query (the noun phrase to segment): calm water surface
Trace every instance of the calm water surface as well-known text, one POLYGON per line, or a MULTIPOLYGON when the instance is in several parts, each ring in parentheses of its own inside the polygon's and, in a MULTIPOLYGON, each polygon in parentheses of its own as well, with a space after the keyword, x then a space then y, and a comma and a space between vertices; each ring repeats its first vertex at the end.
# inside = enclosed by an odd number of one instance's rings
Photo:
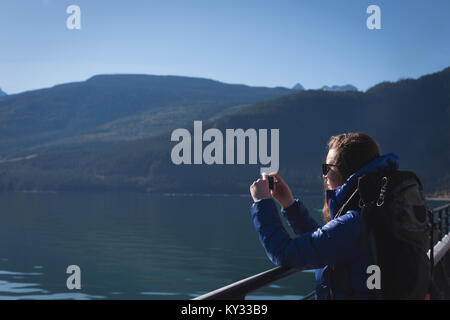
MULTIPOLYGON (((265 255, 252 224, 249 209, 252 198, 245 196, 171 196, 127 193, 0 193, 0 299, 189 299, 252 275, 274 267, 265 255), (81 268, 81 290, 69 290, 65 284, 69 276, 66 272, 67 267, 74 264, 81 268)), ((302 272, 252 294, 247 298, 297 299, 313 290, 315 275, 311 272, 302 272)), ((303 200, 310 206, 311 213, 320 216, 313 208, 320 208, 321 197, 310 197, 303 200)))
MULTIPOLYGON (((267 258, 252 224, 249 209, 252 202, 250 196, 169 196, 126 193, 0 193, 0 299, 189 299, 274 267, 267 258), (74 265, 81 267, 81 290, 69 290, 66 285, 68 265, 74 265)), ((314 287, 314 273, 306 271, 297 274, 251 294, 247 299, 298 299, 312 291, 314 287)), ((320 222, 321 196, 303 198, 313 216, 320 222)))

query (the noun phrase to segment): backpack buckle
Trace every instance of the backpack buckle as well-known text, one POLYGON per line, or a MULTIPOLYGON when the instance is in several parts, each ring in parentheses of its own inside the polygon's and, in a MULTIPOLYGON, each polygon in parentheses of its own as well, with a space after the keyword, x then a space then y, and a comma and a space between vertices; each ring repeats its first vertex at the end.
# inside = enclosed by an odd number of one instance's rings
POLYGON ((367 208, 373 206, 374 201, 368 202, 368 203, 363 200, 363 198, 360 198, 359 201, 359 207, 360 209, 367 208))
POLYGON ((380 194, 378 199, 376 203, 377 207, 381 207, 384 203, 385 191, 386 193, 387 187, 388 179, 385 175, 382 179, 382 183, 380 191, 380 194))

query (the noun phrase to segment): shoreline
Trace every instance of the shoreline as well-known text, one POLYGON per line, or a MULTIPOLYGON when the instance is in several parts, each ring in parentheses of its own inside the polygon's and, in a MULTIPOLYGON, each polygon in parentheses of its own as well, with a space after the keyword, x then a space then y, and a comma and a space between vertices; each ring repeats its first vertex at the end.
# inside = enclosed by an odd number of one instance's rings
POLYGON ((426 200, 437 201, 450 201, 450 190, 440 190, 442 191, 435 192, 431 194, 425 196, 426 200))
MULTIPOLYGON (((159 195, 174 197, 172 196, 179 196, 188 197, 195 196, 212 197, 216 196, 229 197, 249 197, 251 193, 246 194, 238 193, 235 194, 231 193, 188 193, 166 192, 148 192, 142 191, 108 190, 102 191, 98 190, 94 191, 70 190, 15 190, 13 191, 2 191, 1 193, 5 192, 30 193, 41 194, 49 193, 53 194, 58 193, 70 193, 72 192, 91 193, 137 193, 159 195)), ((450 194, 431 194, 429 195, 425 195, 425 199, 428 201, 445 201, 450 202, 450 194)), ((319 196, 319 194, 302 193, 305 196, 319 196)))
POLYGON ((450 201, 450 196, 429 196, 425 197, 426 200, 429 201, 450 201))

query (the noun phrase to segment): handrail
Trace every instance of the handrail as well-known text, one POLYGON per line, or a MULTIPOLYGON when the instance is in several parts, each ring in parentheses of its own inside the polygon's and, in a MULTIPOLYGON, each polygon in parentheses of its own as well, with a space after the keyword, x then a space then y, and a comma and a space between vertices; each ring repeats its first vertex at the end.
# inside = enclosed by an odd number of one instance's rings
POLYGON ((289 268, 280 266, 260 273, 244 279, 195 298, 192 300, 231 300, 238 299, 236 300, 244 299, 247 294, 266 286, 269 284, 287 277, 301 270, 297 269, 289 268))
POLYGON ((433 250, 430 249, 427 254, 431 261, 431 252, 433 252, 433 266, 436 266, 445 255, 448 251, 450 248, 450 233, 449 233, 443 237, 433 248, 433 250))
POLYGON ((447 203, 447 204, 434 208, 430 211, 434 212, 438 212, 441 211, 450 207, 450 203, 447 203))
POLYGON ((429 214, 430 240, 429 250, 427 254, 430 260, 431 270, 431 276, 433 277, 434 272, 434 268, 445 254, 447 253, 450 248, 450 244, 449 221, 449 213, 450 203, 445 204, 445 205, 429 210, 429 214), (438 235, 437 242, 435 245, 435 228, 437 227, 439 232, 438 235), (438 219, 434 219, 437 213, 438 219), (445 210, 445 217, 442 216, 445 210), (443 222, 445 225, 445 231, 444 229, 443 222), (444 217, 446 219, 443 221, 444 217))
MULTIPOLYGON (((249 293, 262 288, 274 282, 290 276, 302 270, 279 266, 233 283, 213 291, 194 298, 193 300, 243 300, 249 293)), ((430 249, 428 252, 431 264, 431 275, 435 267, 450 248, 449 215, 450 202, 448 204, 429 210, 430 238, 430 249), (434 229, 437 227, 439 231, 437 244, 434 243, 434 229), (435 214, 439 214, 436 222, 434 218, 435 214), (445 210, 447 216, 443 217, 442 215, 445 210), (443 222, 446 225, 444 230, 443 222)), ((316 292, 314 291, 303 297, 302 300, 313 300, 316 292)))

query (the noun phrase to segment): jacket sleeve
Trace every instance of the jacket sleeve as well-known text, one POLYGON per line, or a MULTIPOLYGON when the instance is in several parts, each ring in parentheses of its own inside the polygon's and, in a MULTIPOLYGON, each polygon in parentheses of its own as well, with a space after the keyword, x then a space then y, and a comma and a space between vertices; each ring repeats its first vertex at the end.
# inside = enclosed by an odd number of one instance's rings
POLYGON ((310 215, 307 208, 304 205, 299 199, 296 199, 294 203, 290 206, 286 208, 281 211, 283 215, 286 219, 289 225, 297 235, 300 235, 307 232, 311 232, 317 229, 319 226, 317 223, 310 215))
POLYGON ((359 225, 359 216, 357 212, 351 211, 337 219, 334 219, 322 227, 320 227, 313 231, 304 233, 296 238, 292 239, 283 227, 275 204, 272 199, 264 199, 252 205, 251 210, 254 225, 259 235, 259 239, 263 246, 269 259, 276 265, 281 266, 281 265, 300 269, 314 269, 321 268, 327 265, 333 265, 347 263, 351 260, 353 255, 358 251, 359 225))

